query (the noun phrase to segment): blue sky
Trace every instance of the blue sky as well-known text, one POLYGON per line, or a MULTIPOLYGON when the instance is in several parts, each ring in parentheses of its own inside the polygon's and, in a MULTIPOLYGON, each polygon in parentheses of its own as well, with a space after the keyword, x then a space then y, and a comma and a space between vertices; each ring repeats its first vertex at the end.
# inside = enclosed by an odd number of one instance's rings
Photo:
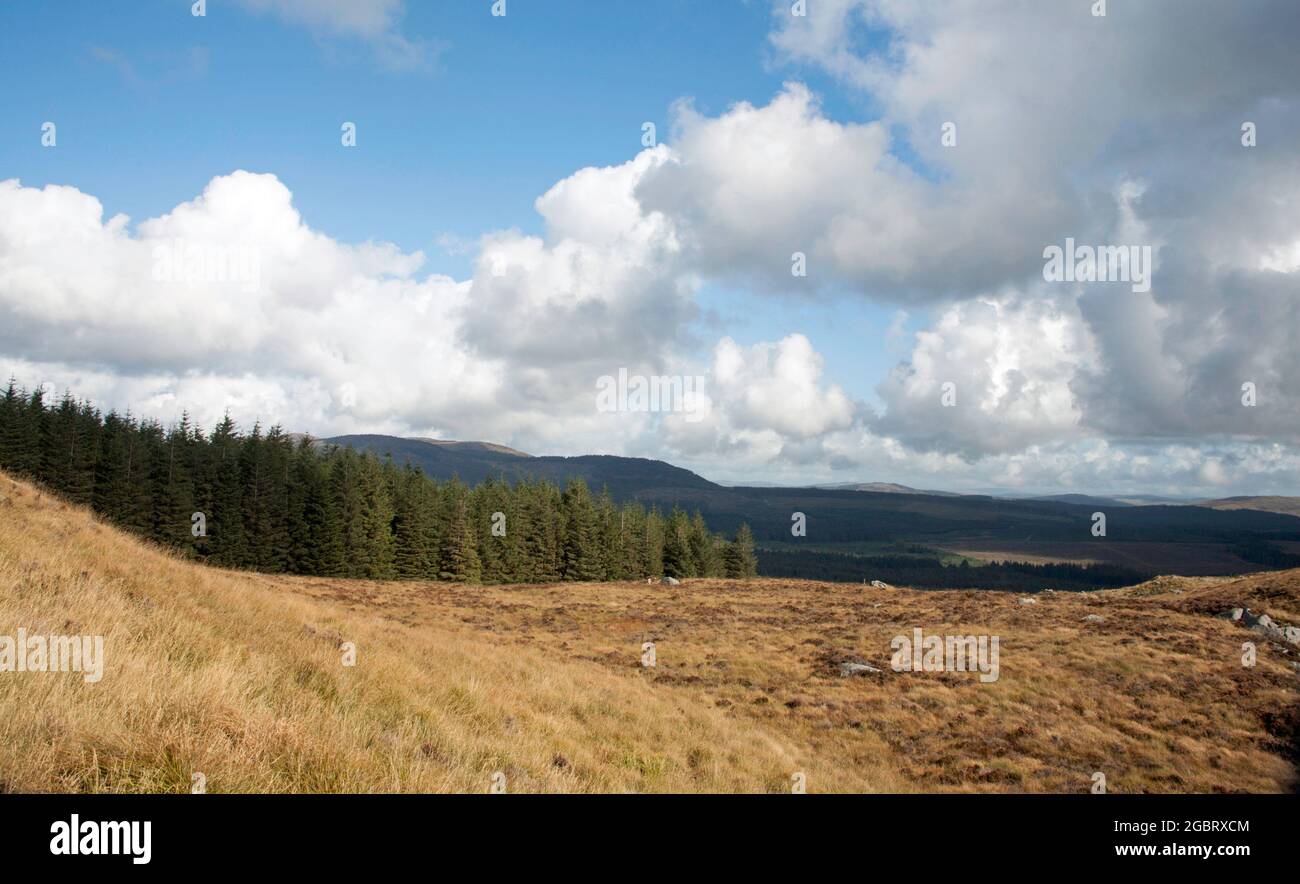
POLYGON ((490 0, 207 0, 205 17, 191 15, 192 0, 0 3, 0 371, 171 421, 185 407, 209 423, 223 412, 323 435, 354 432, 489 439, 540 453, 598 452, 661 457, 726 481, 895 481, 931 488, 1216 495, 1300 490, 1300 363, 1295 360, 1300 181, 1294 144, 1300 136, 1300 18, 1293 1, 1117 3, 1106 17, 1084 2, 809 0, 805 17, 778 0, 507 0, 507 16, 494 18, 490 0), (594 381, 619 370, 707 375, 713 411, 698 425, 667 414, 593 414, 594 381), (1045 279, 1042 252, 1065 238, 1149 247, 1156 262, 1149 292, 1045 279), (232 291, 222 280, 160 279, 150 253, 177 240, 212 251, 255 246, 266 282, 232 291), (1258 145, 1238 145, 1242 119, 1259 122, 1258 145), (808 253, 809 278, 789 275, 792 251, 808 253), (661 148, 643 151, 642 123, 656 123, 661 148), (1242 383, 1259 385, 1258 408, 1240 403, 1242 383), (342 123, 356 123, 358 147, 340 145, 342 123), (57 148, 41 145, 43 122, 57 123, 57 148), (952 121, 960 139, 942 145, 938 131, 952 121), (949 408, 940 392, 950 383, 961 393, 949 408))
MULTIPOLYGON (((815 89, 828 115, 845 121, 870 118, 870 103, 812 67, 777 62, 767 42, 772 10, 759 0, 637 2, 633 0, 509 0, 506 18, 493 18, 487 1, 410 3, 401 32, 430 44, 429 68, 392 70, 364 40, 327 36, 223 0, 209 0, 206 17, 193 17, 186 1, 41 3, 20 1, 0 7, 0 19, 21 14, 22 27, 0 27, 4 79, 23 86, 5 91, 0 119, 0 174, 33 186, 70 183, 100 199, 108 216, 122 211, 136 221, 161 214, 198 193, 211 177, 238 169, 274 173, 288 186, 307 224, 345 242, 384 241, 427 255, 427 271, 465 277, 472 256, 446 244, 503 228, 542 233, 533 201, 556 182, 584 166, 622 164, 641 149, 642 122, 655 122, 661 140, 670 140, 669 108, 687 98, 703 113, 714 116, 739 101, 763 105, 793 76, 815 89), (58 122, 59 150, 47 152, 32 135, 46 119, 58 122), (358 124, 358 150, 340 150, 339 127, 344 119, 358 124)), ((743 288, 709 285, 700 303, 741 344, 770 340, 797 330, 812 338, 832 372, 853 395, 874 402, 873 383, 893 361, 881 340, 896 311, 860 301, 755 300, 743 288)))

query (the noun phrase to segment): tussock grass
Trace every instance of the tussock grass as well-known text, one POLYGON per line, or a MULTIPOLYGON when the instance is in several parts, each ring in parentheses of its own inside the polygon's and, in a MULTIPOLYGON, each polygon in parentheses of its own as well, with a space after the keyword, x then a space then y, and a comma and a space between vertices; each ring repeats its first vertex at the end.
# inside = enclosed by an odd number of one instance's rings
MULTIPOLYGON (((1189 608, 1183 595, 1041 595, 1039 605, 1021 606, 1013 595, 969 592, 926 593, 784 580, 688 581, 678 588, 631 583, 491 587, 331 580, 227 572, 199 566, 148 546, 27 484, 0 476, 0 633, 101 634, 105 639, 105 677, 94 685, 71 673, 0 673, 0 787, 6 791, 185 792, 200 771, 210 792, 486 792, 499 771, 511 792, 789 791, 793 773, 804 772, 809 791, 1088 791, 1093 771, 1105 771, 1111 791, 1283 791, 1295 789, 1296 675, 1283 651, 1262 643, 1256 668, 1240 666, 1241 629, 1189 608), (932 632, 999 634, 1002 678, 983 686, 973 674, 888 672, 890 638, 917 626, 932 632), (838 661, 862 659, 887 671, 867 678, 839 678, 838 661), (639 665, 644 641, 656 643, 657 667, 639 665), (342 665, 342 642, 356 644, 356 666, 342 665), (1092 611, 1107 617, 1101 625, 1080 622, 1092 611)), ((1281 610, 1295 610, 1300 573, 1259 577, 1281 610)))

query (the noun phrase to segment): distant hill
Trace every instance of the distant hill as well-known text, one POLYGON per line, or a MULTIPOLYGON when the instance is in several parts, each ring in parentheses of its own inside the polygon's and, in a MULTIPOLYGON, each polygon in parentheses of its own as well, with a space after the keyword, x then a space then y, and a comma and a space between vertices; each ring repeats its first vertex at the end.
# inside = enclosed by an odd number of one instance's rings
POLYGON ((1277 513, 1296 516, 1300 516, 1300 497, 1274 496, 1239 496, 1200 502, 1196 505, 1219 510, 1252 510, 1277 513))
POLYGON ((464 452, 476 451, 483 452, 491 452, 524 458, 530 458, 534 456, 503 445, 495 443, 476 441, 465 441, 443 440, 424 437, 413 437, 410 441, 418 441, 430 444, 464 452))
POLYGON ((490 477, 501 478, 512 482, 527 478, 544 479, 562 485, 571 479, 582 478, 595 493, 606 487, 616 499, 670 500, 722 490, 719 486, 690 471, 658 460, 600 455, 589 455, 572 457, 532 456, 503 446, 479 442, 452 443, 441 440, 410 439, 381 435, 347 435, 327 439, 322 442, 373 452, 380 456, 391 455, 398 464, 411 463, 433 478, 445 481, 456 477, 472 486, 490 477))
POLYGON ((1104 497, 1098 497, 1082 494, 1058 494, 1053 495, 1034 497, 1033 500, 1044 501, 1051 501, 1088 506, 1128 507, 1136 504, 1120 499, 1104 497))
POLYGON ((1192 505, 1196 501, 1192 498, 1180 498, 1152 495, 1116 495, 1112 498, 1122 503, 1126 503, 1137 506, 1148 505, 1192 505))
POLYGON ((844 564, 826 544, 912 544, 987 560, 1024 561, 1095 561, 1133 569, 1139 579, 1174 570, 1191 575, 1242 573, 1291 566, 1300 548, 1300 514, 1243 504, 1265 498, 1241 498, 1222 506, 1160 503, 1158 498, 1116 497, 1068 494, 1036 499, 928 492, 890 483, 857 483, 834 487, 724 486, 660 460, 594 455, 573 457, 533 456, 491 443, 457 443, 376 435, 351 435, 325 440, 324 444, 346 445, 417 466, 433 478, 477 484, 491 476, 513 481, 538 477, 561 485, 573 478, 583 478, 595 493, 606 487, 618 501, 633 499, 667 510, 675 506, 702 513, 713 531, 729 534, 745 521, 760 544, 780 544, 783 555, 798 547, 809 558, 786 571, 804 576, 827 575, 844 564), (1106 511, 1109 532, 1104 539, 1091 535, 1093 512, 1106 511), (792 517, 798 512, 806 515, 807 537, 791 536, 792 517))
POLYGON ((929 490, 922 490, 899 484, 879 482, 872 482, 868 483, 843 483, 811 486, 820 489, 902 494, 923 495, 945 497, 956 497, 962 495, 952 492, 929 490))

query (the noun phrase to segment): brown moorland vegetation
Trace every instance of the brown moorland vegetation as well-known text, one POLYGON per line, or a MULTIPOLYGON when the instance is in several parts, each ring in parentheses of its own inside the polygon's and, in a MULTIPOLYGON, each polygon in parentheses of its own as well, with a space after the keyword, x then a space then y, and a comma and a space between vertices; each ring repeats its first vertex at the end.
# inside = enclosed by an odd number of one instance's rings
POLYGON ((193 772, 203 772, 209 792, 486 791, 500 771, 510 791, 789 791, 793 774, 804 773, 808 791, 1088 791, 1098 770, 1112 792, 1294 791, 1297 787, 1297 655, 1213 614, 1243 604, 1289 625, 1300 621, 1300 571, 1185 582, 1175 578, 1125 590, 1084 594, 1048 593, 1025 605, 1017 595, 982 592, 929 592, 786 580, 688 580, 675 587, 635 583, 502 586, 353 581, 259 575, 204 568, 140 542, 29 485, 0 476, 0 633, 104 635, 106 664, 98 684, 69 673, 0 673, 0 788, 9 791, 189 791, 193 772), (999 635, 1001 677, 985 685, 974 672, 912 673, 890 671, 890 639, 918 627, 930 633, 999 635), (874 665, 881 673, 842 677, 838 666, 848 659, 874 665), (1241 644, 1254 640, 1258 664, 1243 667, 1241 644), (345 641, 356 644, 356 666, 341 664, 345 641), (641 665, 645 642, 655 643, 656 666, 641 665))

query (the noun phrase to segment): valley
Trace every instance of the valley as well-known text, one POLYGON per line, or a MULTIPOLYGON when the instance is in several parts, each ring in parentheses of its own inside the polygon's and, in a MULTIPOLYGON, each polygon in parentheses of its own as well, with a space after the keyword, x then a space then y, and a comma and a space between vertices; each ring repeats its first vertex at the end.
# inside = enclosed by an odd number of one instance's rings
MULTIPOLYGON (((609 456, 537 457, 480 443, 438 444, 385 436, 348 436, 325 440, 415 465, 432 478, 476 483, 492 476, 510 481, 539 477, 558 483, 581 477, 595 493, 606 487, 616 500, 635 500, 667 511, 676 506, 701 512, 712 530, 729 535, 743 522, 751 527, 772 575, 862 582, 890 563, 846 561, 846 557, 894 555, 900 545, 943 565, 1005 563, 1101 565, 1110 572, 1076 575, 1082 585, 1093 588, 1137 582, 1162 573, 1212 576, 1300 566, 1300 501, 1287 497, 1231 498, 1221 501, 1178 502, 1159 498, 1107 498, 1068 494, 1044 498, 1015 498, 928 491, 881 483, 853 483, 831 487, 723 486, 663 461, 609 456), (1093 537, 1091 516, 1100 509, 1108 516, 1107 536, 1093 537), (803 512, 808 530, 803 537, 791 536, 791 515, 803 512)), ((970 588, 998 588, 1006 583, 987 571, 962 578, 970 588)))

